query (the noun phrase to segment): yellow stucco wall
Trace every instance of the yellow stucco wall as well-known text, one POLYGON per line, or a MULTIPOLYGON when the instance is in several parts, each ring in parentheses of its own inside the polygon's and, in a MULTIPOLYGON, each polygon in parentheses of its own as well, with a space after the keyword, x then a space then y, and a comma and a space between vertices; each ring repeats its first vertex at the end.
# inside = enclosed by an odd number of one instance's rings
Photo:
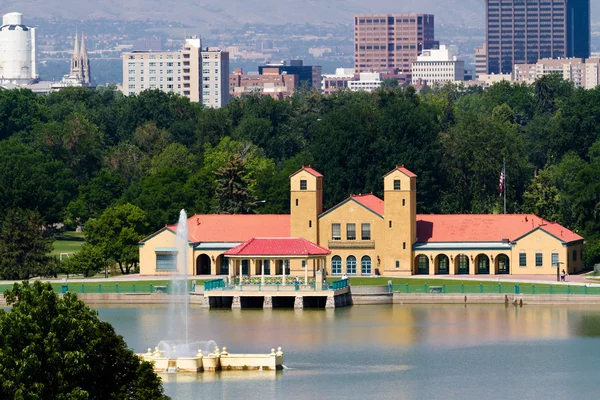
POLYGON ((302 170, 290 178, 290 196, 291 224, 290 231, 291 237, 301 237, 314 243, 317 243, 319 235, 317 217, 323 212, 322 193, 322 177, 316 177, 306 171, 302 170), (301 181, 306 181, 306 190, 301 190, 301 181))
POLYGON ((318 244, 325 248, 329 248, 331 253, 327 258, 327 271, 331 275, 331 261, 334 256, 339 256, 342 260, 342 274, 346 273, 347 260, 350 255, 356 257, 356 275, 361 275, 361 261, 364 256, 370 257, 371 261, 371 274, 375 274, 375 268, 381 268, 377 261, 382 259, 384 255, 383 249, 385 248, 384 237, 384 219, 364 207, 354 200, 350 200, 319 218, 320 232, 318 244), (356 240, 347 240, 347 224, 355 224, 356 232, 356 240), (362 240, 362 224, 370 224, 371 234, 371 240, 362 240), (333 240, 332 235, 332 224, 340 224, 341 240, 333 240))
MULTIPOLYGON (((140 275, 170 275, 171 271, 156 271, 156 249, 161 248, 172 248, 176 247, 176 234, 166 228, 148 239, 139 247, 140 261, 140 275)), ((188 247, 188 261, 193 259, 193 248, 188 247)), ((192 263, 188 262, 188 274, 193 274, 193 267, 192 263)))

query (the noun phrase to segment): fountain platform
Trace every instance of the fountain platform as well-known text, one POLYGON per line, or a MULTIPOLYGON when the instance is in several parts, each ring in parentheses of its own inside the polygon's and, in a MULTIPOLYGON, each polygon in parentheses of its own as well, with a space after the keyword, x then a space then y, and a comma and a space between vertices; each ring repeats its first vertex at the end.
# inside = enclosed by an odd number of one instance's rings
POLYGON ((187 357, 182 357, 166 356, 164 351, 159 350, 157 346, 153 352, 150 348, 147 353, 137 354, 140 358, 153 364, 155 372, 178 373, 192 373, 235 370, 279 370, 283 369, 283 353, 280 346, 277 350, 273 349, 267 354, 230 354, 225 346, 221 352, 218 347, 212 352, 206 355, 200 350, 195 356, 187 357))

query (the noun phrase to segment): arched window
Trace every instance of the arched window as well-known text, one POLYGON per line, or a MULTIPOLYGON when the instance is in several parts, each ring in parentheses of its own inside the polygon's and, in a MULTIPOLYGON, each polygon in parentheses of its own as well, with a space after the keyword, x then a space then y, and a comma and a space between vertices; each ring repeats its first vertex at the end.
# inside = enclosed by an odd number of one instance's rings
POLYGON ((497 256, 498 268, 497 273, 500 274, 509 274, 510 272, 510 261, 508 256, 504 254, 501 254, 497 256))
POLYGON ((419 255, 417 258, 417 274, 428 275, 429 273, 429 260, 427 256, 425 255, 419 255))
POLYGON ((449 273, 449 261, 448 256, 442 254, 438 256, 438 269, 437 273, 441 275, 448 275, 449 273))
POLYGON ((469 274, 469 261, 468 257, 464 254, 460 254, 458 257, 458 274, 469 274))
POLYGON ((477 257, 477 273, 480 274, 489 274, 489 259, 487 255, 483 254, 479 254, 477 257))
POLYGON ((333 258, 332 256, 331 266, 331 270, 333 275, 341 275, 342 273, 342 261, 340 256, 334 256, 333 258))
POLYGON ((368 256, 363 256, 361 260, 361 274, 364 275, 371 275, 371 258, 368 256))
POLYGON ((356 273, 356 257, 352 256, 348 256, 350 257, 347 257, 346 266, 346 273, 349 275, 355 275, 356 273))

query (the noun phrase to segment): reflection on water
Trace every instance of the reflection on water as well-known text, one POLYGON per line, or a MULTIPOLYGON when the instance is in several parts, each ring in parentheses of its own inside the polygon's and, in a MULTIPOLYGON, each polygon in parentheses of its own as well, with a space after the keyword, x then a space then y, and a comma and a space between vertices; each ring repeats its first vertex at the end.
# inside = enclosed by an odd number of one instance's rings
MULTIPOLYGON (((600 306, 531 306, 519 307, 499 305, 391 305, 387 306, 357 306, 335 310, 208 310, 193 308, 190 315, 191 340, 214 340, 232 352, 266 352, 281 345, 284 352, 284 362, 290 369, 282 371, 230 371, 192 375, 162 374, 166 390, 175 399, 197 399, 199 391, 210 398, 322 398, 325 392, 328 398, 370 398, 376 392, 380 398, 416 398, 504 398, 517 394, 522 399, 553 398, 580 398, 588 392, 593 397, 594 370, 600 368, 600 362, 590 349, 600 345, 600 306), (489 379, 500 374, 503 379, 489 379), (557 379, 564 383, 557 386, 557 379)), ((110 323, 138 353, 156 345, 166 334, 167 307, 99 308, 100 317, 110 323)))

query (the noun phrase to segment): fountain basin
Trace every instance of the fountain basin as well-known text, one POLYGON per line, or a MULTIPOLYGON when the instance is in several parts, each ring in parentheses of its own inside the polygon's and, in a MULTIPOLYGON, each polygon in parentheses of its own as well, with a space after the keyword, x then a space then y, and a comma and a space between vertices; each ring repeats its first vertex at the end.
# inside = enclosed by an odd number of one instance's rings
POLYGON ((269 354, 229 354, 224 346, 222 353, 217 347, 215 351, 203 357, 202 351, 198 351, 197 355, 192 357, 165 357, 163 352, 159 351, 158 348, 153 352, 149 349, 147 353, 137 355, 144 360, 153 364, 153 369, 157 372, 167 372, 172 373, 176 372, 187 373, 210 372, 220 370, 226 371, 255 370, 279 370, 283 369, 283 353, 280 346, 276 352, 273 348, 269 354))

